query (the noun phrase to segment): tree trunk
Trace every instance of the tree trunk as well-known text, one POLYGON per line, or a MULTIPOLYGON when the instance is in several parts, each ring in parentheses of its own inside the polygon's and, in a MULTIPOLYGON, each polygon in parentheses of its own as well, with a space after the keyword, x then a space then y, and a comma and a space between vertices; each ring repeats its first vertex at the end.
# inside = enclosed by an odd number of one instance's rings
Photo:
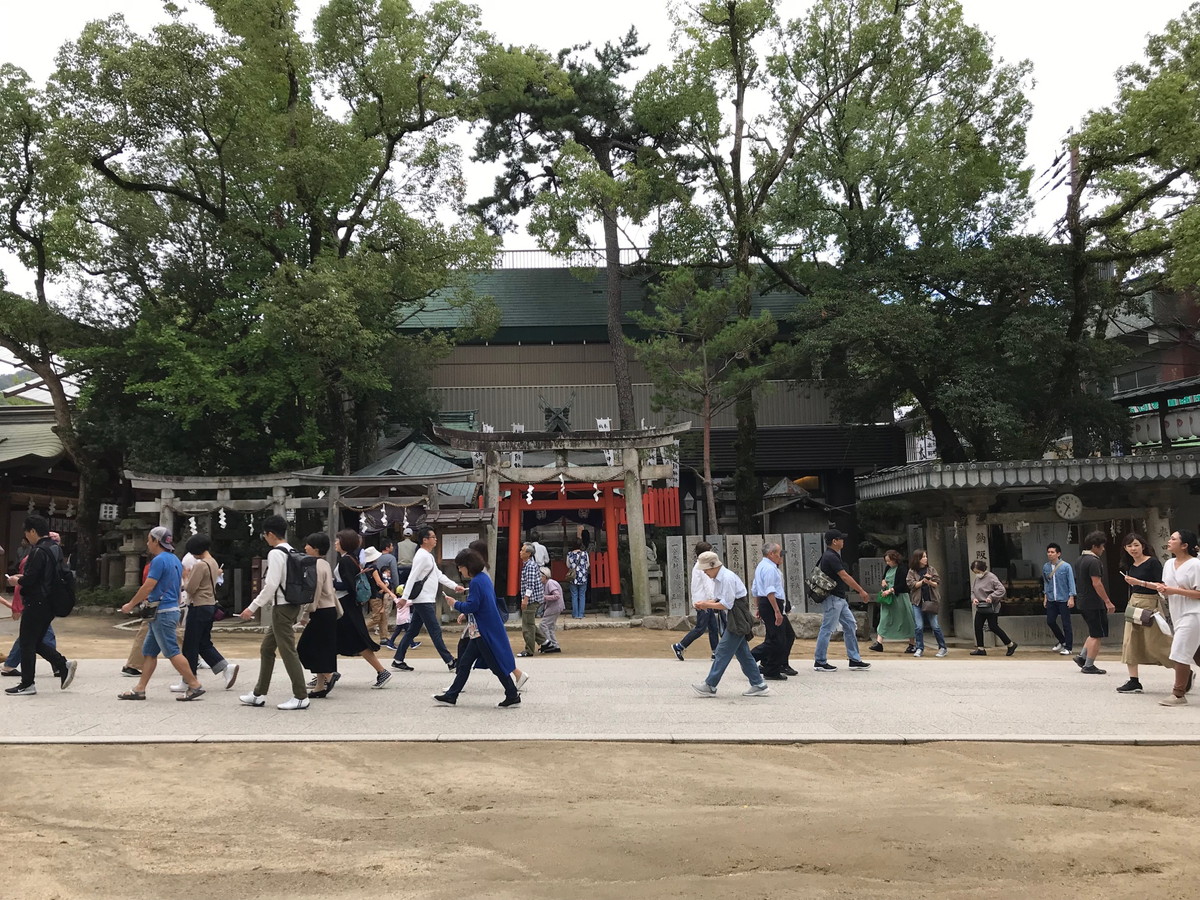
POLYGON ((761 489, 756 470, 757 430, 756 412, 753 394, 747 394, 738 398, 735 407, 737 419, 737 435, 735 439, 735 452, 736 466, 734 478, 738 528, 741 534, 761 533, 761 521, 755 517, 761 503, 761 489))
POLYGON ((638 429, 629 370, 628 351, 622 324, 622 297, 619 234, 618 225, 615 214, 606 211, 603 218, 605 250, 607 317, 607 331, 616 387, 619 425, 621 430, 638 429))

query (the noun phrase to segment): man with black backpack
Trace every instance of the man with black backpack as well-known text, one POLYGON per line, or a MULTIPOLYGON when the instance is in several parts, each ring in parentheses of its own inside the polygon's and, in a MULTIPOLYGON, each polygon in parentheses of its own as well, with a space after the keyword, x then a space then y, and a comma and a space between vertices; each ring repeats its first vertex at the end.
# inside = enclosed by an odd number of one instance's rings
POLYGON ((10 586, 20 585, 25 608, 20 621, 19 634, 22 650, 21 679, 19 684, 5 692, 13 696, 36 696, 35 675, 36 657, 40 655, 50 663, 62 689, 68 687, 74 677, 77 663, 66 659, 44 640, 54 615, 52 596, 56 590, 62 590, 63 564, 61 549, 50 537, 49 521, 39 515, 29 515, 24 521, 24 537, 32 546, 22 576, 9 576, 8 582, 10 586))
POLYGON ((271 628, 264 637, 260 647, 260 672, 253 692, 239 697, 245 706, 263 707, 270 684, 277 651, 291 682, 293 698, 276 706, 281 710, 301 710, 309 707, 308 691, 297 649, 294 629, 307 593, 307 600, 311 601, 315 592, 315 558, 296 552, 286 541, 287 522, 282 516, 272 515, 264 521, 261 535, 270 547, 267 556, 267 571, 261 591, 240 615, 242 619, 250 619, 259 608, 272 606, 271 628), (311 560, 311 590, 307 590, 305 584, 306 567, 303 559, 293 559, 293 555, 311 560))

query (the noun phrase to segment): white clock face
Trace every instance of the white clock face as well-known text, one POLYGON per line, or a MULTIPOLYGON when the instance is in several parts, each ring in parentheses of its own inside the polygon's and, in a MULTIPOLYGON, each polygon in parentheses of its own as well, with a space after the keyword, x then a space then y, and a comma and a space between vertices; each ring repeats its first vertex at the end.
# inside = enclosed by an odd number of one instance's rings
POLYGON ((1055 502, 1055 511, 1062 518, 1068 520, 1073 520, 1078 518, 1081 514, 1083 510, 1083 505, 1078 495, 1067 493, 1058 496, 1055 502))

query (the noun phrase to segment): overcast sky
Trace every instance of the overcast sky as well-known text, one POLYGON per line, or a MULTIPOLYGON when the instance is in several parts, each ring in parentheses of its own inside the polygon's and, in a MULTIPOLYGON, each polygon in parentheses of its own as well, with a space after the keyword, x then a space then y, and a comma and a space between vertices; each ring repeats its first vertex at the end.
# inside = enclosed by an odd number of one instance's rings
MULTIPOLYGON (((1114 91, 1113 73, 1118 67, 1141 57, 1147 34, 1161 31, 1166 22, 1182 13, 1189 5, 1183 0, 962 0, 967 19, 994 37, 997 55, 1008 61, 1028 59, 1034 64, 1033 115, 1028 137, 1029 164, 1039 173, 1051 162, 1066 131, 1090 110, 1111 101, 1114 91)), ((487 28, 504 43, 536 44, 551 50, 589 40, 599 42, 620 37, 633 23, 651 50, 647 66, 667 59, 670 30, 666 0, 607 0, 585 3, 568 0, 477 0, 487 28)), ((122 11, 133 28, 143 33, 165 18, 160 0, 43 0, 37 3, 0 0, 0 61, 19 65, 41 82, 51 73, 57 48, 77 36, 85 22, 122 11)), ((1041 226, 1061 215, 1062 191, 1042 201, 1036 219, 1041 226)), ((490 185, 489 173, 468 168, 472 195, 481 195, 490 185)), ((808 0, 780 0, 783 18, 795 18, 807 8, 808 0)), ((11 258, 0 260, 14 288, 24 290, 27 277, 13 269, 11 258)), ((310 22, 320 0, 298 0, 304 18, 310 22)), ((533 240, 520 234, 507 238, 509 248, 533 247, 533 240)))

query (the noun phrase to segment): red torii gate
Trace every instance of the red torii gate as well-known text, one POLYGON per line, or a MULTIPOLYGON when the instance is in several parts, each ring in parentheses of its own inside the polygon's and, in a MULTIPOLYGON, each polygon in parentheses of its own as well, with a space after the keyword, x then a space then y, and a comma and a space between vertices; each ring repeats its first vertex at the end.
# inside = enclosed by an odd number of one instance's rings
MULTIPOLYGON (((624 494, 617 494, 625 488, 623 480, 600 483, 553 483, 534 485, 524 484, 501 482, 500 493, 509 492, 509 498, 500 504, 500 527, 509 527, 507 596, 516 596, 518 592, 522 513, 526 511, 603 509, 606 550, 592 552, 591 586, 598 588, 608 587, 614 599, 621 596, 620 575, 611 564, 616 558, 617 525, 627 524, 624 494)), ((678 528, 680 522, 678 488, 650 488, 643 495, 644 524, 678 528)))
MULTIPOLYGON (((628 528, 634 610, 639 615, 649 615, 649 589, 644 526, 643 483, 672 477, 672 466, 643 464, 641 452, 673 445, 677 435, 690 430, 689 422, 672 426, 631 431, 531 432, 472 432, 435 426, 434 433, 455 448, 482 454, 484 491, 483 508, 497 509, 497 521, 487 525, 489 559, 496 559, 498 528, 507 523, 510 529, 508 596, 516 595, 522 505, 529 509, 561 509, 604 508, 607 543, 605 560, 611 594, 620 597, 620 582, 615 563, 619 520, 624 519, 628 528), (526 467, 501 464, 501 453, 552 451, 556 457, 554 466, 526 467), (611 451, 612 465, 568 466, 567 456, 571 451, 611 451), (533 485, 533 497, 552 491, 558 495, 527 503, 525 497, 533 485), (592 495, 600 489, 601 498, 569 498, 570 491, 592 495), (500 501, 502 489, 511 493, 504 505, 500 501)), ((657 497, 648 506, 656 517, 667 504, 657 497)), ((674 504, 676 525, 678 521, 677 491, 674 504)))

